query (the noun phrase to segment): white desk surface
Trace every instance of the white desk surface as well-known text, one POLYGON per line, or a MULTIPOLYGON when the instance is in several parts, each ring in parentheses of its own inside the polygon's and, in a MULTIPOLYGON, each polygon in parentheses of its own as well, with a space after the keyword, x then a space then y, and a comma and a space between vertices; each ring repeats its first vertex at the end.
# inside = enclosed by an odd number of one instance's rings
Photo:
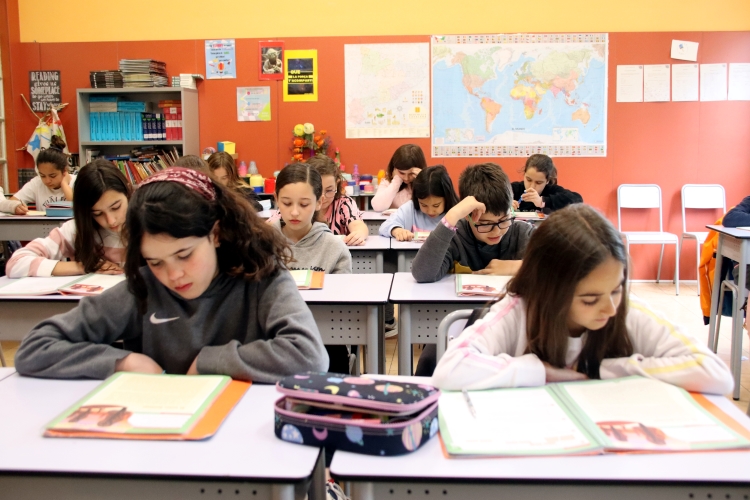
POLYGON ((324 280, 323 290, 299 290, 303 300, 310 306, 318 304, 383 304, 387 302, 391 287, 393 274, 340 274, 336 275, 326 274, 324 280))
POLYGON ((750 231, 742 229, 727 227, 720 225, 707 225, 706 227, 711 230, 713 230, 726 235, 731 236, 738 239, 750 239, 750 231))
POLYGON ((0 381, 16 373, 15 368, 11 367, 0 367, 0 381))
POLYGON ((391 238, 383 237, 384 236, 369 235, 366 240, 364 245, 347 246, 350 252, 357 251, 388 250, 391 248, 391 238))
POLYGON ((272 480, 280 482, 298 482, 312 475, 319 453, 318 448, 287 443, 275 437, 273 404, 280 396, 274 386, 253 385, 230 414, 215 436, 205 441, 136 441, 97 439, 42 438, 43 427, 58 415, 96 387, 101 381, 73 381, 26 378, 16 374, 0 382, 0 399, 3 403, 3 410, 0 414, 0 451, 0 473, 15 472, 126 475, 149 477, 191 477, 260 480, 272 480))
POLYGON ((432 283, 417 283, 410 272, 399 272, 394 275, 389 301, 397 304, 416 303, 453 303, 484 304, 492 300, 492 297, 476 296, 457 296, 455 289, 455 275, 449 274, 439 281, 432 283))
POLYGON ((391 238, 391 249, 396 250, 405 250, 418 251, 423 244, 423 242, 403 241, 399 241, 395 238, 391 238))
MULTIPOLYGON (((50 301, 73 302, 79 302, 82 296, 72 295, 51 294, 49 295, 6 295, 0 296, 0 302, 15 301, 50 301)), ((3 275, 0 279, 0 287, 4 286, 9 281, 14 281, 3 275)), ((75 277, 71 277, 72 280, 75 277)))
POLYGON ((382 215, 382 213, 373 211, 361 211, 362 219, 365 221, 371 220, 376 221, 383 221, 387 220, 389 216, 385 215, 382 215))
POLYGON ((54 221, 52 222, 66 221, 72 219, 72 217, 64 216, 65 217, 51 216, 38 216, 18 215, 14 215, 0 212, 0 222, 4 221, 13 222, 23 222, 38 221, 45 222, 54 221))
MULTIPOLYGON (((627 482, 646 481, 683 482, 732 482, 750 484, 750 451, 737 452, 652 454, 617 454, 598 456, 581 456, 530 458, 444 458, 437 435, 422 448, 413 453, 396 457, 379 457, 343 452, 336 452, 330 467, 331 475, 338 480, 385 481, 395 480, 432 481, 456 480, 466 482, 482 480, 531 482, 556 481, 604 481, 627 482)), ((729 400, 721 396, 709 396, 710 400, 750 430, 750 420, 729 400)))

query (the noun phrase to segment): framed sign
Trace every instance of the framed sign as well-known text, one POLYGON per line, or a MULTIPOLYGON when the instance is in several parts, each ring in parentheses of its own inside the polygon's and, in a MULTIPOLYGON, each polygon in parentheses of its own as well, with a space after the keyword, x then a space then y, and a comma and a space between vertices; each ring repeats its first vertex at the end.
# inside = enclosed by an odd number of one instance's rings
POLYGON ((283 80, 284 76, 284 61, 285 53, 283 41, 261 41, 259 44, 259 80, 283 80))
POLYGON ((51 106, 55 106, 61 104, 61 92, 60 71, 29 71, 30 93, 31 99, 30 104, 34 112, 46 112, 51 106))

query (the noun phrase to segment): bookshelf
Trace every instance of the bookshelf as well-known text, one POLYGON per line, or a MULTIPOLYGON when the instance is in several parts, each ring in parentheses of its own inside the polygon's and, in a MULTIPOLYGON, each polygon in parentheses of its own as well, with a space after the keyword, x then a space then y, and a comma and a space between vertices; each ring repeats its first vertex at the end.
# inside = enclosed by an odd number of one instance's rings
POLYGON ((197 90, 178 87, 155 87, 153 88, 87 88, 77 89, 77 106, 79 149, 81 165, 85 164, 88 150, 98 150, 102 155, 109 156, 124 155, 129 154, 131 149, 140 146, 150 146, 163 147, 170 150, 175 147, 180 155, 192 154, 200 155, 199 138, 199 115, 197 90), (158 113, 157 102, 165 100, 180 100, 182 104, 182 140, 105 141, 92 141, 90 131, 90 97, 96 95, 104 95, 117 96, 128 101, 140 101, 153 103, 154 109, 158 113))

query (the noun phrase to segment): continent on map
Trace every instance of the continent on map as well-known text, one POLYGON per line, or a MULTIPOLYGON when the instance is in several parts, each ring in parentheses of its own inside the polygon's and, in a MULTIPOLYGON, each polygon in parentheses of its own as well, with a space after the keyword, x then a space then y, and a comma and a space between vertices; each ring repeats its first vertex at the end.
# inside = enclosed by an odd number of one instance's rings
POLYGON ((512 99, 523 101, 525 118, 530 119, 534 118, 536 109, 543 96, 546 91, 538 84, 532 87, 517 83, 517 85, 511 90, 510 95, 512 99))
POLYGON ((491 132, 492 123, 500 112, 502 107, 502 105, 496 102, 489 98, 485 97, 481 99, 480 105, 486 114, 485 125, 487 132, 491 132))
POLYGON ((590 114, 586 106, 584 105, 574 112, 571 117, 572 120, 580 120, 585 126, 589 122, 590 118, 590 114))
POLYGON ((471 94, 478 97, 477 91, 488 81, 497 77, 494 66, 495 66, 492 54, 496 49, 489 50, 480 50, 473 54, 467 54, 463 52, 456 53, 451 64, 460 64, 463 74, 463 84, 467 91, 471 94))

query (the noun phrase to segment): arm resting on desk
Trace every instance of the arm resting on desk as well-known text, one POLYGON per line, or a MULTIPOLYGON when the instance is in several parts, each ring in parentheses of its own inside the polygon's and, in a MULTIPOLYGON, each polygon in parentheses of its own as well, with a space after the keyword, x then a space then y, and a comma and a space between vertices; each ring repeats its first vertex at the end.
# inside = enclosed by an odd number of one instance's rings
POLYGON ((414 278, 418 283, 430 283, 438 281, 448 274, 453 264, 454 258, 452 251, 452 240, 456 237, 455 232, 448 228, 443 223, 439 223, 436 227, 430 234, 417 253, 412 263, 412 267, 411 271, 414 278))
POLYGON ((391 181, 383 180, 379 185, 375 195, 373 197, 370 202, 374 211, 381 212, 391 208, 394 199, 399 191, 403 181, 399 176, 395 175, 391 181))
MULTIPOLYGON (((57 273, 53 272, 58 263, 64 258, 74 258, 74 243, 76 234, 75 221, 71 219, 58 228, 54 228, 47 237, 34 239, 29 244, 13 253, 6 266, 7 275, 11 278, 19 278, 29 276, 36 276, 47 277, 57 273)), ((83 274, 82 270, 78 272, 69 274, 83 274)))

